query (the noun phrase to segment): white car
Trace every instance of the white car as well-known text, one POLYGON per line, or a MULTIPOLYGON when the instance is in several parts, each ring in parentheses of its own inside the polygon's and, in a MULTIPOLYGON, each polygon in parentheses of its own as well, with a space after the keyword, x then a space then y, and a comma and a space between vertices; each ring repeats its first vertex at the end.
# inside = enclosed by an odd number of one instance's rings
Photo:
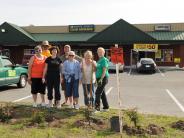
MULTIPOLYGON (((112 71, 116 71, 116 64, 115 64, 111 62, 109 62, 109 70, 112 71)), ((121 72, 123 72, 124 64, 122 64, 118 63, 120 73, 121 72)))

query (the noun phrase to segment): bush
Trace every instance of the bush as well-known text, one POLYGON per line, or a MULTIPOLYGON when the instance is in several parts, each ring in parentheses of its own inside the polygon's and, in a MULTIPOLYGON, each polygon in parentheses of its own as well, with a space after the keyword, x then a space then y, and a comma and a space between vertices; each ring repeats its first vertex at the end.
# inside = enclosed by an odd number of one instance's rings
POLYGON ((130 109, 126 111, 126 115, 128 116, 130 121, 133 122, 134 126, 137 127, 138 127, 138 124, 140 120, 139 117, 138 113, 136 108, 132 108, 134 109, 130 109))
POLYGON ((31 123, 34 124, 40 124, 45 122, 45 114, 42 112, 35 110, 34 110, 31 117, 31 123))

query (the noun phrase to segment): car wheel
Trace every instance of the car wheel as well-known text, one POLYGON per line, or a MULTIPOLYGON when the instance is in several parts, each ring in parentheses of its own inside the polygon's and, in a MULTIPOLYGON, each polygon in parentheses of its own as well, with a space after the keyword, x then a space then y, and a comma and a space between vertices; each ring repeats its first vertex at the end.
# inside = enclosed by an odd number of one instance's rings
POLYGON ((27 76, 25 75, 21 75, 20 78, 19 83, 16 85, 20 88, 24 88, 26 86, 27 82, 27 76))

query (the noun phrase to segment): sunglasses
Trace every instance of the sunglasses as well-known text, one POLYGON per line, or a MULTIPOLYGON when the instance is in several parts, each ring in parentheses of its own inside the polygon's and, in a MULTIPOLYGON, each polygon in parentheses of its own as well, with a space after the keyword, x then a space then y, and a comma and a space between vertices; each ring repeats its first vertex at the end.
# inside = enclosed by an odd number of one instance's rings
POLYGON ((74 57, 74 55, 69 55, 70 57, 74 57))
POLYGON ((35 52, 41 52, 43 50, 37 49, 39 50, 35 50, 35 52))

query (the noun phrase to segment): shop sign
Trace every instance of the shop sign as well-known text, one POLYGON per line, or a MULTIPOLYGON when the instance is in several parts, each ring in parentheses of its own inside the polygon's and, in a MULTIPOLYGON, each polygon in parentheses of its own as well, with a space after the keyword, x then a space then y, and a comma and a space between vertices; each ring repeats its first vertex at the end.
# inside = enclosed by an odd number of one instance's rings
POLYGON ((161 56, 161 49, 159 49, 155 54, 155 58, 159 59, 163 58, 161 56))
POLYGON ((110 50, 111 52, 111 60, 114 64, 118 64, 119 63, 124 64, 123 51, 123 49, 121 48, 112 47, 110 50))
POLYGON ((157 52, 158 50, 158 44, 134 44, 134 50, 143 51, 150 51, 157 52))
POLYGON ((94 32, 95 28, 95 26, 93 25, 69 25, 69 32, 94 32))
POLYGON ((181 58, 174 58, 174 63, 180 63, 181 62, 181 58))

